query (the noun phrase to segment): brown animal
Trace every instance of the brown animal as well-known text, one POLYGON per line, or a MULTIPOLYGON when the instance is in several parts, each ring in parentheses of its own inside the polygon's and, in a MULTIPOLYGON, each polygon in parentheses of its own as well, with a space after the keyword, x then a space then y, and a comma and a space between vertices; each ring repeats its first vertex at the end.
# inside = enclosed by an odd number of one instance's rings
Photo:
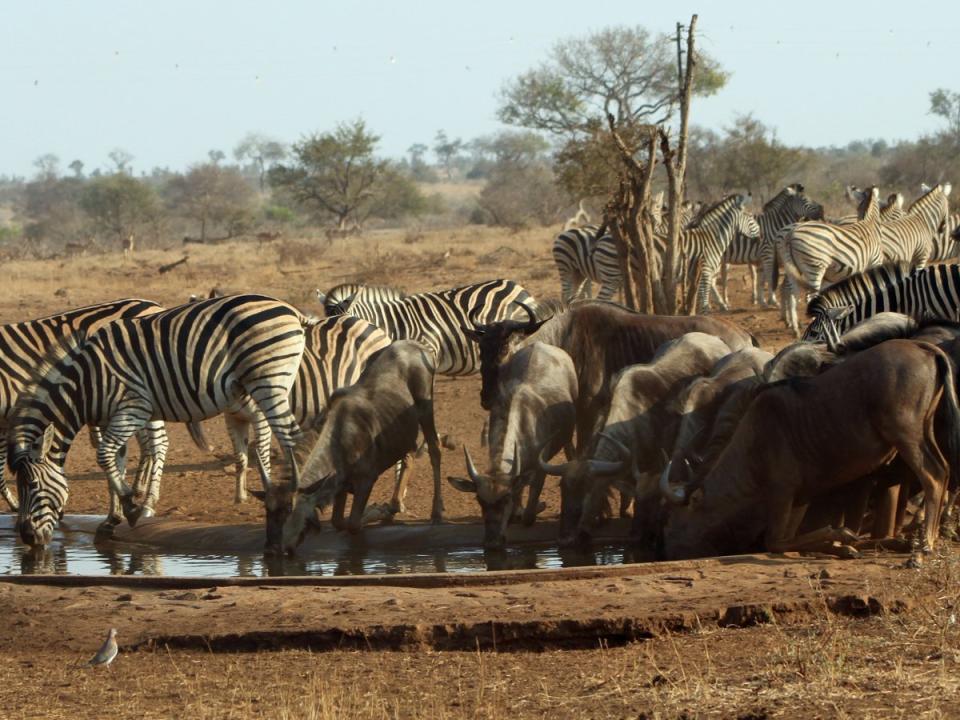
POLYGON ((256 239, 258 242, 258 248, 262 248, 264 244, 273 242, 282 236, 282 231, 278 230, 273 232, 265 231, 261 231, 256 234, 256 239))
POLYGON ((657 526, 660 498, 655 475, 662 468, 667 450, 671 448, 679 417, 671 400, 691 379, 709 372, 717 361, 730 353, 729 346, 713 336, 695 332, 671 341, 660 348, 651 363, 633 365, 616 374, 611 382, 611 398, 604 426, 587 456, 561 465, 549 465, 541 460, 541 467, 546 473, 561 476, 561 542, 567 543, 588 538, 592 527, 605 505, 610 492, 615 485, 634 497, 634 529, 638 541, 651 545, 659 534, 657 526))
POLYGON ((529 483, 530 491, 523 517, 524 524, 532 525, 540 508, 539 499, 545 476, 537 461, 541 453, 550 458, 562 448, 573 457, 572 440, 576 416, 575 408, 577 388, 576 376, 572 361, 561 349, 541 343, 533 343, 514 354, 500 371, 500 383, 489 421, 489 470, 483 474, 477 471, 468 451, 464 448, 469 479, 451 477, 447 480, 459 490, 475 494, 483 515, 485 528, 484 548, 501 549, 506 545, 506 529, 517 505, 523 484, 529 483))
POLYGON ((132 233, 122 240, 122 245, 123 255, 125 260, 129 258, 133 253, 135 249, 135 237, 132 233))
MULTIPOLYGON (((795 534, 809 499, 852 483, 899 455, 923 488, 925 514, 922 537, 922 552, 930 552, 934 546, 950 473, 960 472, 960 409, 957 404, 952 361, 934 345, 893 339, 858 354, 830 371, 812 379, 793 379, 767 386, 757 393, 731 439, 702 482, 703 494, 698 503, 672 511, 665 533, 666 557, 680 558, 766 549, 769 553, 812 549, 838 551, 832 542, 856 539, 849 531, 828 528, 801 536, 795 534), (945 412, 946 457, 937 442, 934 425, 941 404, 945 412)), ((687 487, 663 487, 667 500, 682 504, 689 498, 687 487)), ((920 555, 915 555, 911 563, 919 565, 920 555)))

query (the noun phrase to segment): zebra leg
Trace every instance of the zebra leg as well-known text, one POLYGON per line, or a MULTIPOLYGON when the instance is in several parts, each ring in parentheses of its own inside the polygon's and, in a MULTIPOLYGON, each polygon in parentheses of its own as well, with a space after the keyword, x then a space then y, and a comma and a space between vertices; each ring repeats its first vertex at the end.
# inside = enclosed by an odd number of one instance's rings
POLYGON ((250 420, 243 411, 238 412, 229 412, 224 414, 225 423, 233 450, 235 470, 235 495, 234 504, 244 503, 248 497, 245 484, 245 480, 248 464, 249 430, 250 420))
MULTIPOLYGON (((143 517, 150 517, 154 516, 159 497, 160 485, 166 457, 169 446, 169 442, 164 423, 160 421, 150 421, 142 432, 138 434, 138 443, 143 435, 143 441, 141 445, 141 467, 145 457, 147 461, 147 474, 143 505, 143 517)), ((142 469, 138 468, 138 474, 137 485, 141 482, 140 474, 142 469)))
POLYGON ((720 277, 719 282, 721 290, 719 294, 717 295, 718 299, 722 298, 722 302, 727 305, 728 301, 728 285, 729 263, 723 261, 720 268, 720 277))
MULTIPOLYGON (((132 489, 124 482, 123 475, 125 468, 125 453, 121 453, 130 437, 142 428, 148 423, 151 412, 149 408, 128 406, 122 409, 112 417, 107 427, 103 430, 102 439, 97 451, 97 462, 107 475, 110 488, 117 496, 123 512, 130 526, 134 526, 141 515, 143 509, 135 503, 132 489)), ((111 507, 111 520, 114 518, 111 507)))
POLYGON ((19 509, 19 504, 8 486, 5 478, 6 460, 7 445, 6 438, 6 429, 0 432, 0 493, 13 513, 18 513, 19 509))
MULTIPOLYGON (((752 303, 756 306, 761 304, 761 298, 757 265, 749 262, 748 267, 750 275, 752 292, 752 303)), ((726 301, 726 292, 724 295, 726 301)))
POLYGON ((257 413, 254 422, 254 454, 262 485, 266 488, 271 480, 271 453, 272 433, 269 424, 261 413, 257 413))
POLYGON ((413 457, 409 452, 399 460, 395 468, 395 479, 394 492, 390 502, 390 512, 395 515, 406 511, 404 503, 405 496, 407 492, 407 484, 409 471, 413 463, 413 457))
MULTIPOLYGON (((289 390, 281 387, 259 386, 251 390, 250 396, 262 414, 284 452, 286 462, 290 470, 291 486, 295 488, 299 486, 300 476, 295 454, 296 445, 302 436, 300 428, 290 409, 288 398, 289 390)), ((269 441, 265 450, 269 454, 269 441)))

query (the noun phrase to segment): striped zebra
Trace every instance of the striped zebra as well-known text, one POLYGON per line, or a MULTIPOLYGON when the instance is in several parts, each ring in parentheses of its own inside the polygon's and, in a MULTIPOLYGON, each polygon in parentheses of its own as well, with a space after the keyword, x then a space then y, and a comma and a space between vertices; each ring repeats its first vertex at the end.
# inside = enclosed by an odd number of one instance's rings
POLYGON ((879 191, 875 186, 864 191, 864 208, 862 220, 854 224, 837 226, 823 221, 802 222, 785 229, 779 243, 778 257, 791 281, 785 288, 784 310, 788 326, 800 335, 796 307, 798 292, 802 287, 815 294, 819 293, 824 281, 833 283, 882 264, 883 254, 880 236, 879 191))
POLYGON ((563 231, 555 239, 552 251, 561 281, 561 292, 564 302, 569 302, 574 299, 591 295, 591 283, 595 282, 601 286, 596 299, 610 300, 620 287, 621 279, 619 260, 616 245, 612 237, 606 233, 601 237, 597 237, 599 228, 596 224, 563 231))
POLYGON ((716 282, 725 251, 737 233, 753 239, 760 237, 760 228, 753 216, 745 211, 749 196, 734 193, 703 211, 698 222, 685 230, 681 236, 681 253, 688 276, 692 280, 699 266, 700 274, 697 301, 697 308, 702 311, 710 310, 709 300, 711 293, 722 310, 726 310, 727 306, 717 289, 716 282))
MULTIPOLYGON (((794 228, 795 223, 782 227, 762 243, 761 252, 761 273, 764 278, 763 282, 772 289, 767 304, 778 305, 775 292, 779 283, 779 255, 783 240, 794 228)), ((862 220, 867 204, 867 193, 853 185, 846 187, 845 196, 858 208, 857 213, 823 220, 834 225, 850 225, 862 220)), ((886 222, 896 220, 904 216, 902 193, 893 193, 880 206, 880 220, 886 222)), ((786 299, 792 286, 789 277, 785 277, 781 292, 786 299)), ((801 222, 819 219, 813 216, 800 218, 797 222, 801 222)), ((786 321, 785 303, 781 307, 781 318, 786 321)))
MULTIPOLYGON (((379 328, 361 319, 349 315, 324 319, 306 329, 304 353, 288 398, 291 412, 302 431, 307 432, 317 429, 330 396, 335 390, 355 383, 372 355, 391 344, 390 338, 379 328)), ((254 444, 257 467, 264 486, 269 485, 271 432, 270 425, 260 413, 238 412, 223 415, 235 455, 236 482, 235 503, 243 503, 247 498, 245 480, 248 463, 248 437, 251 424, 254 428, 254 444)))
POLYGON ((796 183, 785 187, 763 206, 762 211, 753 215, 762 233, 759 239, 754 239, 738 233, 724 254, 721 281, 723 301, 728 304, 727 283, 728 265, 748 265, 750 270, 753 305, 760 305, 762 296, 766 295, 767 304, 771 304, 773 297, 773 290, 766 275, 761 273, 758 279, 758 273, 767 245, 772 249, 772 239, 779 230, 802 219, 823 219, 823 206, 809 199, 802 184, 796 183))
MULTIPOLYGON (((65 458, 78 431, 87 423, 104 427, 96 456, 128 521, 134 524, 142 512, 119 473, 117 453, 130 437, 152 420, 194 422, 225 412, 256 408, 263 413, 284 450, 291 470, 291 484, 300 482, 293 448, 301 433, 289 407, 288 396, 303 354, 305 318, 291 306, 263 295, 237 295, 191 303, 143 317, 118 319, 66 348, 57 348, 37 369, 34 382, 21 394, 8 433, 8 455, 20 496, 19 523, 22 540, 32 546, 47 546, 67 502, 68 484, 64 469, 65 458)), ((122 520, 113 506, 101 529, 109 530, 122 520)), ((279 538, 268 538, 268 548, 279 544, 279 538)))
POLYGON ((811 300, 806 310, 811 320, 803 335, 803 341, 825 341, 834 328, 840 334, 873 315, 883 312, 896 312, 908 315, 919 321, 930 320, 957 321, 960 308, 960 266, 954 264, 932 265, 908 274, 899 266, 880 266, 846 279, 827 288, 811 300))
MULTIPOLYGON (((0 493, 13 512, 18 511, 18 505, 4 478, 7 447, 7 434, 15 406, 21 394, 30 381, 36 368, 46 355, 69 335, 91 333, 106 324, 122 318, 137 317, 159 312, 162 308, 156 303, 140 299, 125 299, 83 307, 30 321, 0 325, 0 493)), ((137 475, 139 485, 146 481, 145 473, 149 473, 148 458, 141 451, 141 466, 137 475)), ((93 433, 92 438, 94 444, 99 444, 99 437, 93 433)), ((143 450, 145 439, 141 435, 138 439, 143 450)), ((156 434, 158 429, 152 428, 150 432, 156 434)))
POLYGON ((493 322, 525 314, 522 309, 512 307, 520 304, 535 313, 536 305, 531 295, 521 286, 513 281, 498 279, 459 287, 448 290, 408 295, 398 300, 378 302, 368 298, 366 290, 358 291, 345 313, 364 319, 383 329, 392 340, 409 339, 418 340, 433 348, 437 355, 436 373, 451 376, 469 375, 479 371, 480 363, 476 344, 466 336, 464 329, 473 329, 478 324, 493 322))
MULTIPOLYGON (((937 233, 933 241, 929 262, 933 263, 937 262, 956 261, 960 258, 960 238, 956 234, 960 226, 960 211, 952 213, 948 216, 941 231, 937 233)), ((925 184, 921 184, 921 192, 926 193, 930 188, 925 184)))
POLYGON ((948 183, 935 185, 914 201, 903 216, 895 220, 882 222, 880 228, 881 242, 885 264, 897 264, 906 271, 925 267, 931 255, 935 239, 943 230, 949 214, 948 197, 951 191, 951 185, 948 183))
POLYGON ((315 290, 318 302, 323 306, 327 317, 331 317, 343 314, 358 292, 362 289, 369 302, 382 302, 402 299, 406 294, 398 289, 386 286, 372 286, 354 283, 343 283, 332 288, 325 294, 319 289, 315 290))

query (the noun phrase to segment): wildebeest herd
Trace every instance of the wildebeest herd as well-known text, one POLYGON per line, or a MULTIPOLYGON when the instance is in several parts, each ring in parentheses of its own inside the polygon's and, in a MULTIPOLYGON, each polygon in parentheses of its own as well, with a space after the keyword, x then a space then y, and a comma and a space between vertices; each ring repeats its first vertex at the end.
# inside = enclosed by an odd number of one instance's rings
POLYGON ((945 205, 950 185, 929 188, 909 209, 894 195, 884 217, 877 188, 850 189, 860 214, 829 223, 799 185, 790 185, 753 217, 746 216, 744 196, 733 196, 693 216, 682 238, 685 256, 700 274, 700 303, 723 296, 713 285, 724 261, 761 266, 771 288, 783 266, 787 321, 801 287, 813 292, 804 340, 771 357, 750 333, 722 317, 641 315, 610 301, 576 297, 588 279, 600 283, 604 299, 616 294, 619 266, 608 263, 609 240, 590 227, 561 232, 554 247, 565 302, 538 302, 518 283, 501 279, 412 296, 390 288, 346 284, 317 295, 328 317, 318 320, 273 297, 215 294, 167 310, 145 300, 121 300, 0 327, 0 416, 6 442, 0 444, 16 480, 16 498, 0 476, 0 492, 17 515, 20 538, 31 547, 48 545, 68 503, 65 457, 83 426, 88 426, 112 496, 101 533, 154 512, 168 446, 164 423, 186 423, 196 444, 210 450, 199 422, 223 414, 236 459, 236 502, 244 502, 248 448, 252 450, 264 489, 251 491, 265 506, 267 551, 293 552, 329 505, 333 527, 355 533, 402 510, 410 466, 423 438, 433 474, 432 521, 442 522, 441 438, 434 420, 434 376, 481 373, 487 457, 475 459, 465 450, 465 476, 447 478, 452 487, 475 496, 484 521, 486 548, 504 548, 512 521, 533 524, 544 507, 539 498, 547 477, 560 478, 560 543, 586 542, 617 504, 622 515, 633 513, 631 540, 658 557, 679 558, 757 551, 813 550, 850 556, 862 542, 914 537, 912 563, 934 547, 938 533, 951 533, 960 459, 960 422, 955 365, 960 359, 960 276, 957 264, 926 265, 955 258, 960 229, 945 205), (376 478, 393 467, 396 474, 393 498, 385 507, 368 505, 376 478), (142 450, 132 486, 126 482, 126 444, 134 437, 142 450), (284 454, 282 471, 271 470, 270 445, 275 435, 284 454))

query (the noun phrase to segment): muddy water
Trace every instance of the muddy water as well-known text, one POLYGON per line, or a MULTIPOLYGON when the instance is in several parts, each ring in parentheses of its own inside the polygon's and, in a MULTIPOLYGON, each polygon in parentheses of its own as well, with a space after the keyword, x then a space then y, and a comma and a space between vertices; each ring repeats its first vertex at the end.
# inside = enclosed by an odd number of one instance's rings
POLYGON ((15 535, 12 515, 0 516, 0 574, 156 575, 213 577, 307 575, 360 575, 435 572, 465 573, 491 570, 553 568, 614 564, 635 561, 623 544, 610 544, 581 549, 562 549, 552 545, 526 545, 509 549, 503 553, 485 553, 480 547, 463 547, 432 552, 391 552, 381 548, 373 549, 352 548, 324 554, 324 557, 276 558, 257 553, 184 553, 128 543, 95 541, 91 532, 76 530, 78 526, 90 527, 91 518, 84 516, 67 516, 55 536, 54 543, 43 553, 38 555, 22 544, 15 535))

